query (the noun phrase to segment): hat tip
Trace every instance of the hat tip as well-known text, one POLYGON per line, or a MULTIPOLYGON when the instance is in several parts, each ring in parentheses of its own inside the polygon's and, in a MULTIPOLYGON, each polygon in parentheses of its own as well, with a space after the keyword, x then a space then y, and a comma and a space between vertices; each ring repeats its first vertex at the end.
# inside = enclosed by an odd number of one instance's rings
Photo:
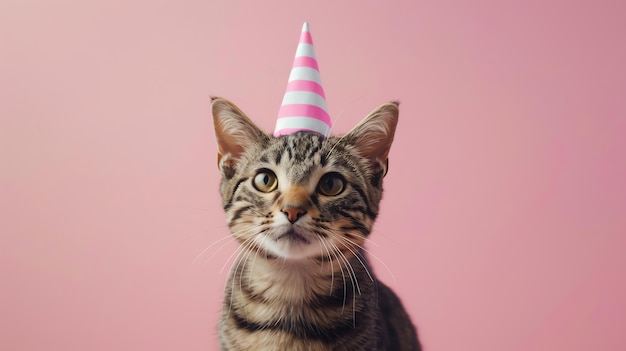
POLYGON ((305 21, 303 24, 302 28, 302 32, 309 32, 309 23, 305 21))

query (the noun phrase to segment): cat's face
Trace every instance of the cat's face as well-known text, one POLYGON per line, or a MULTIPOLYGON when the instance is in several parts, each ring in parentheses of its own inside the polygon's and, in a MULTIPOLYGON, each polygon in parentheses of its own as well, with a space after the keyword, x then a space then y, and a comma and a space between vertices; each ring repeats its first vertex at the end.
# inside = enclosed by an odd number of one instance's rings
POLYGON ((288 259, 300 259, 312 257, 329 257, 333 252, 355 250, 360 247, 371 230, 382 194, 382 180, 386 172, 388 152, 392 142, 398 115, 397 103, 382 105, 345 136, 326 138, 316 133, 300 132, 275 138, 260 130, 232 102, 217 98, 213 102, 213 114, 218 144, 218 165, 222 174, 221 193, 229 227, 234 237, 245 247, 267 256, 288 259))

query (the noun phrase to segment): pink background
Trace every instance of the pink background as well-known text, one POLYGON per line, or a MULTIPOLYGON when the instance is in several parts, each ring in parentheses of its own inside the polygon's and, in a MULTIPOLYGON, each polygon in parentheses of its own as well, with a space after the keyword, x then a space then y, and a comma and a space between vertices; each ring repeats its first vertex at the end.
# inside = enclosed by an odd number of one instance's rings
POLYGON ((133 1, 4 0, 0 6, 0 350, 217 350, 216 326, 226 271, 219 273, 235 246, 217 244, 195 259, 202 250, 228 234, 217 191, 216 149, 210 120, 209 95, 231 98, 268 131, 272 130, 303 21, 310 21, 335 132, 345 132, 378 104, 393 99, 402 100, 400 125, 392 152, 384 202, 371 249, 389 269, 375 260, 378 276, 398 290, 419 328, 426 350, 626 350, 626 156, 626 22, 624 1, 408 1, 404 2, 354 1, 133 1))

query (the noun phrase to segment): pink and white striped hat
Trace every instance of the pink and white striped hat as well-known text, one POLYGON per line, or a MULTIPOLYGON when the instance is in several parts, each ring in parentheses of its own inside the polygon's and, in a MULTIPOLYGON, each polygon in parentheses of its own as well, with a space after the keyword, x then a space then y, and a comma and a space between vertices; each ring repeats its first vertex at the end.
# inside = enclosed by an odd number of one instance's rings
POLYGON ((321 83, 319 69, 308 24, 306 21, 303 25, 300 38, 285 94, 279 111, 274 136, 286 135, 298 131, 307 131, 316 132, 326 136, 330 135, 331 122, 323 89, 321 83))

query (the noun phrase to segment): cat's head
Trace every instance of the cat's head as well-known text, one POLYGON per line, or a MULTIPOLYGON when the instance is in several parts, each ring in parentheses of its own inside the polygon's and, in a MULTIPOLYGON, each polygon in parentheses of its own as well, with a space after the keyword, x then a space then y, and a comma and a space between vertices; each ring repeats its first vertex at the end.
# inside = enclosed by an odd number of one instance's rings
POLYGON ((241 110, 228 100, 214 97, 212 105, 213 118, 218 148, 218 166, 222 176, 220 189, 229 227, 233 235, 245 248, 257 251, 267 256, 288 259, 300 259, 312 257, 326 257, 336 250, 358 250, 370 232, 378 211, 382 193, 382 180, 387 171, 389 153, 398 119, 398 102, 382 104, 345 135, 327 137, 311 132, 298 132, 276 138, 257 127, 241 110))

